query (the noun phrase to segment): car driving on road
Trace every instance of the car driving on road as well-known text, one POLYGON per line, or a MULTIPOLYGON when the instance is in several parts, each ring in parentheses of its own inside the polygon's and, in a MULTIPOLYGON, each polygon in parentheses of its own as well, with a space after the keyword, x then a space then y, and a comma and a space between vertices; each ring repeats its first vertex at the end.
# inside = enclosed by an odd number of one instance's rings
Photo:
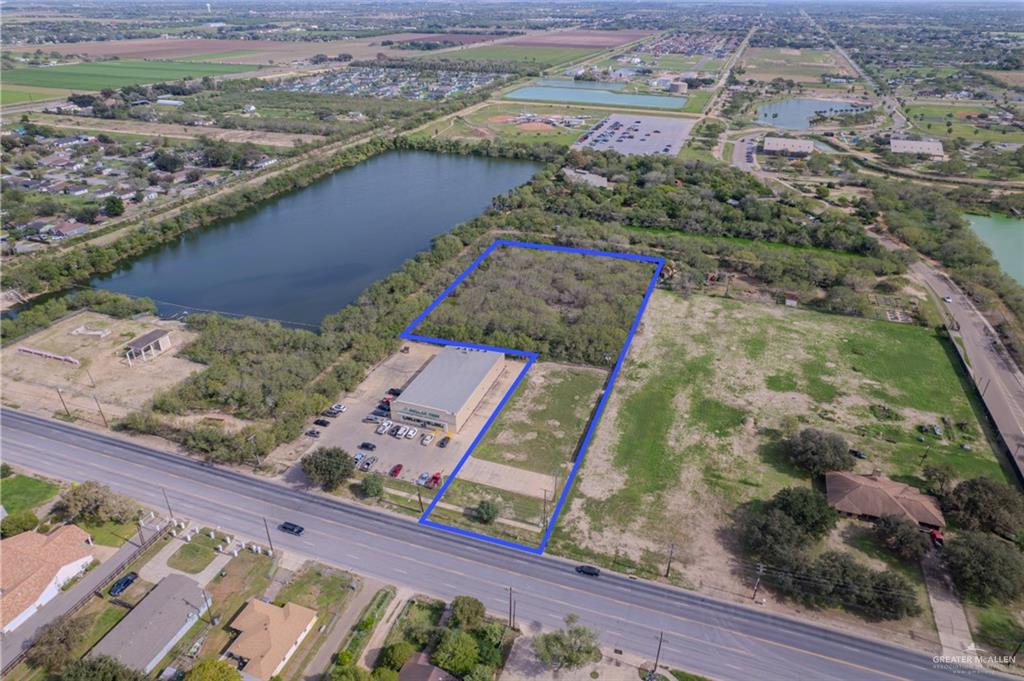
POLYGON ((296 536, 301 536, 304 532, 304 527, 295 523, 285 521, 279 525, 279 529, 284 532, 296 536))

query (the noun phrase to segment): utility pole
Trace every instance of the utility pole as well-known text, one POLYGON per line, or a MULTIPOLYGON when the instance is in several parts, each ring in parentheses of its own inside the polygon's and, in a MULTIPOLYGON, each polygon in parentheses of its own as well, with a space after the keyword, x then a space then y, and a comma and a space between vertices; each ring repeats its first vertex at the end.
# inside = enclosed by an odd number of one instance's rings
POLYGON ((665 573, 665 577, 668 578, 670 575, 670 573, 676 545, 674 543, 670 545, 670 550, 668 558, 668 561, 665 573))
POLYGON ((509 593, 509 615, 508 620, 510 629, 513 625, 513 589, 511 585, 508 587, 509 593))
POLYGON ((756 597, 762 577, 765 572, 765 567, 763 563, 759 563, 757 569, 757 578, 753 589, 752 600, 756 601, 756 597))
POLYGON ((265 526, 266 534, 268 541, 268 545, 272 554, 274 552, 274 548, 269 530, 269 525, 266 517, 263 517, 263 521, 265 526))
POLYGON ((56 390, 62 405, 65 411, 68 418, 71 419, 71 414, 64 399, 59 387, 57 387, 56 390))
POLYGON ((663 641, 663 630, 659 634, 659 640, 654 667, 648 675, 649 681, 654 681, 658 675, 657 671, 660 664, 660 657, 663 641))
POLYGON ((169 513, 169 517, 171 521, 175 520, 173 511, 170 504, 168 496, 164 487, 161 487, 161 489, 169 513))
POLYGON ((93 398, 96 405, 98 411, 103 421, 105 428, 109 428, 109 424, 105 415, 98 400, 93 393, 93 398))
POLYGON ((547 493, 546 489, 543 490, 543 515, 542 515, 544 530, 546 531, 548 523, 547 493))
POLYGON ((417 486, 417 496, 421 513, 425 512, 424 511, 424 507, 421 492, 421 490, 419 486, 417 486))
POLYGON ((1018 654, 1024 646, 1024 638, 1018 644, 1007 662, 1007 665, 1013 664, 1014 660, 1018 654))
POLYGON ((88 368, 85 369, 85 370, 90 380, 93 389, 97 388, 96 387, 96 383, 90 372, 88 368))

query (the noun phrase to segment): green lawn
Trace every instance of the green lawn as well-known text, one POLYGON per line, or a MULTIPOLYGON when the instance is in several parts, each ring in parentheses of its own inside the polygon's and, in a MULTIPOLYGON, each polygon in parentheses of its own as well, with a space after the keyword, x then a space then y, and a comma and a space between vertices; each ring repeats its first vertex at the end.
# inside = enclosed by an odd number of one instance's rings
POLYGON ((552 66, 576 60, 600 52, 602 48, 535 47, 531 46, 516 46, 499 44, 478 47, 436 54, 425 55, 427 59, 474 60, 535 63, 544 66, 552 66))
POLYGON ((8 513, 16 513, 26 510, 34 509, 55 496, 59 490, 58 486, 47 481, 21 474, 0 479, 0 502, 8 513))
POLYGON ((21 67, 4 71, 3 78, 5 84, 93 91, 109 88, 187 78, 198 78, 256 70, 254 66, 244 65, 164 61, 114 60, 49 67, 21 67))
POLYGON ((95 543, 106 546, 119 547, 129 539, 137 536, 138 531, 137 526, 134 522, 128 523, 122 523, 109 522, 101 524, 78 523, 80 527, 91 535, 95 543))
POLYGON ((995 109, 981 105, 968 104, 963 105, 911 104, 906 107, 907 117, 920 133, 947 139, 961 137, 969 141, 1024 142, 1024 132, 1012 126, 999 124, 994 124, 988 129, 975 124, 982 119, 971 120, 965 117, 969 115, 976 117, 981 114, 996 114, 995 109))
POLYGON ((601 388, 608 376, 603 370, 538 363, 533 366, 473 453, 474 458, 502 463, 532 471, 553 475, 563 472, 571 463, 573 454, 584 432, 587 421, 595 405, 601 388))
POLYGON ((188 543, 183 543, 180 548, 171 555, 167 562, 168 566, 190 574, 197 574, 207 567, 217 555, 217 547, 222 543, 217 539, 211 539, 205 530, 194 536, 188 543))
POLYGON ((65 97, 72 91, 65 89, 48 88, 40 87, 18 86, 11 85, 5 82, 0 87, 0 106, 6 106, 30 102, 51 100, 65 97))
POLYGON ((970 605, 968 607, 976 622, 973 633, 976 642, 982 646, 991 650, 1003 651, 1007 654, 1012 653, 1018 644, 1024 640, 1024 618, 1020 617, 1021 610, 1019 602, 1015 608, 1013 604, 991 604, 986 607, 970 605))
POLYGON ((347 573, 330 569, 319 565, 314 565, 306 568, 292 579, 279 593, 274 602, 279 605, 291 602, 316 610, 321 617, 332 611, 339 611, 350 592, 352 577, 347 573))
POLYGON ((712 91, 708 90, 697 90, 697 91, 686 93, 687 101, 682 111, 686 113, 702 113, 712 95, 712 91))
MULTIPOLYGON (((442 502, 468 509, 474 508, 484 499, 490 499, 497 502, 501 510, 499 517, 537 525, 539 530, 543 520, 544 502, 542 498, 517 493, 462 479, 456 478, 449 487, 442 498, 442 502)), ((459 524, 488 534, 488 526, 469 516, 465 516, 459 524)), ((548 504, 549 513, 553 504, 549 497, 548 504)), ((442 509, 435 507, 435 513, 442 509)))

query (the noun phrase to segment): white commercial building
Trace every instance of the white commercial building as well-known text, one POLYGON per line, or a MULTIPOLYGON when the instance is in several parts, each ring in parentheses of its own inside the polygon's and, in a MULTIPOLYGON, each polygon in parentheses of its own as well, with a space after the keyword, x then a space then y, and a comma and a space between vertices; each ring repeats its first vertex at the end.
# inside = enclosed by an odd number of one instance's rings
POLYGON ((943 158, 944 152, 942 142, 935 140, 890 139, 890 149, 892 153, 922 155, 929 156, 933 158, 943 158))
POLYGON ((766 153, 792 155, 810 155, 814 150, 814 144, 812 140, 798 139, 792 139, 776 137, 765 137, 763 144, 763 151, 766 153))
POLYGON ((420 372, 391 404, 392 417, 400 421, 426 427, 443 429, 448 432, 458 432, 465 424, 484 396, 500 375, 504 366, 504 353, 450 346, 441 350, 420 372))

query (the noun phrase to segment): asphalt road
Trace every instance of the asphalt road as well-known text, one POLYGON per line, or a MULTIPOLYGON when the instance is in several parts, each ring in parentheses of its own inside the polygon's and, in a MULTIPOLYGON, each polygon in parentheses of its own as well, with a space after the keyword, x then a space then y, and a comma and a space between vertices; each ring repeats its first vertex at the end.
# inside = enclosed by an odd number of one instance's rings
POLYGON ((77 427, 4 409, 0 426, 5 461, 50 476, 77 481, 99 480, 153 508, 164 508, 163 487, 176 514, 252 538, 264 536, 264 516, 269 520, 274 546, 446 599, 464 593, 479 597, 493 614, 507 613, 510 586, 516 601, 517 623, 524 630, 559 626, 566 612, 578 613, 583 623, 598 629, 606 646, 653 658, 659 631, 665 631, 662 662, 717 679, 806 679, 815 681, 881 679, 961 679, 963 675, 937 665, 925 654, 668 587, 608 573, 596 579, 577 575, 569 563, 555 558, 534 556, 426 528, 402 518, 148 448, 77 427), (272 528, 285 519, 307 527, 303 537, 291 537, 272 528))

